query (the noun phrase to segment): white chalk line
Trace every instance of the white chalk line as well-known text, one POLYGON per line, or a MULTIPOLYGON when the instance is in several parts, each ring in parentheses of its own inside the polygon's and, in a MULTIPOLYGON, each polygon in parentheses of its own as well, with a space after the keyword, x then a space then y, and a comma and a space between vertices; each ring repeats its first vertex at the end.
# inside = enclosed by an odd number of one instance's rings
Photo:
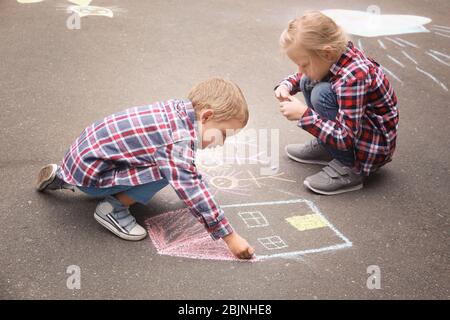
POLYGON ((433 32, 437 35, 442 36, 448 38, 450 38, 450 35, 443 34, 438 32, 433 32))
POLYGON ((399 41, 405 44, 415 48, 419 48, 419 46, 413 43, 403 39, 397 37, 395 38, 398 42, 399 41))
POLYGON ((389 37, 386 37, 384 38, 396 44, 401 47, 405 47, 405 45, 401 43, 400 42, 393 39, 389 37))
POLYGON ((417 65, 418 64, 416 60, 414 59, 403 50, 401 51, 404 56, 417 65))
POLYGON ((431 74, 421 69, 416 66, 416 70, 426 75, 430 78, 436 83, 440 85, 445 91, 448 91, 448 89, 444 84, 431 74))
POLYGON ((296 181, 279 177, 280 175, 284 175, 284 172, 279 173, 275 175, 262 176, 258 177, 254 177, 254 175, 252 175, 250 171, 247 170, 251 178, 249 178, 237 179, 240 181, 247 181, 251 180, 252 182, 254 179, 256 184, 256 180, 268 179, 272 179, 277 180, 289 182, 296 183, 296 181))
POLYGON ((448 59, 450 59, 450 56, 441 52, 434 50, 430 49, 431 50, 428 50, 436 55, 438 55, 444 57, 448 59))
POLYGON ((339 249, 351 247, 353 245, 351 241, 346 237, 332 224, 329 221, 320 211, 314 204, 313 202, 305 199, 293 199, 291 200, 286 200, 266 202, 246 203, 241 204, 221 205, 222 208, 242 207, 249 206, 261 206, 281 204, 306 203, 314 213, 320 216, 325 223, 344 243, 335 245, 318 248, 289 252, 268 255, 256 256, 257 259, 262 260, 279 257, 287 257, 298 256, 313 253, 338 250, 339 249))
POLYGON ((405 68, 405 66, 399 61, 393 57, 389 55, 386 56, 392 61, 398 65, 403 68, 405 68))
POLYGON ((450 30, 443 29, 437 28, 431 28, 431 30, 440 32, 449 33, 450 33, 450 30))
POLYGON ((267 255, 263 255, 259 256, 257 255, 254 257, 258 260, 265 260, 275 258, 283 258, 300 256, 315 253, 317 253, 329 251, 335 251, 341 249, 352 247, 352 244, 344 243, 342 244, 312 249, 303 250, 299 251, 295 251, 286 253, 282 253, 267 255))
POLYGON ((440 58, 429 52, 426 52, 426 54, 430 56, 436 60, 437 61, 447 66, 450 66, 450 63, 448 63, 440 59, 440 58))
POLYGON ((257 180, 251 172, 252 171, 248 170, 247 171, 250 176, 252 181, 256 184, 258 188, 261 188, 261 186, 257 180))
POLYGON ((225 205, 221 205, 222 208, 245 207, 248 206, 263 206, 268 205, 285 204, 289 204, 307 202, 307 200, 303 199, 294 199, 292 200, 287 200, 275 201, 265 202, 247 203, 235 204, 225 205))
POLYGON ((329 221, 320 211, 314 204, 312 201, 306 200, 306 202, 313 212, 314 212, 319 215, 323 219, 330 229, 331 229, 335 232, 338 237, 342 239, 345 243, 352 245, 352 242, 347 238, 335 227, 329 221))
POLYGON ((381 48, 382 48, 386 50, 387 49, 385 45, 382 41, 378 39, 379 40, 377 40, 381 48))
POLYGON ((445 29, 450 31, 450 27, 446 26, 437 25, 433 25, 433 27, 435 27, 445 29))
POLYGON ((358 46, 360 50, 364 51, 364 47, 363 47, 361 39, 358 39, 358 46))
POLYGON ((383 65, 382 69, 395 79, 401 83, 403 84, 403 81, 399 78, 391 71, 385 67, 383 65))

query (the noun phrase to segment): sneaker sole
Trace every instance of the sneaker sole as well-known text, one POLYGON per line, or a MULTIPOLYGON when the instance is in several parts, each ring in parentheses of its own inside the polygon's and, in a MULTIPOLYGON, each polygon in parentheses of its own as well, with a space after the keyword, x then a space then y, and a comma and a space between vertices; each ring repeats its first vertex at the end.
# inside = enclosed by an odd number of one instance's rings
POLYGON ((335 195, 353 191, 355 191, 359 190, 363 188, 363 184, 361 184, 351 187, 345 189, 341 189, 336 191, 324 191, 311 187, 308 181, 305 180, 304 183, 305 186, 311 190, 319 194, 326 195, 335 195))
POLYGON ((36 189, 39 191, 43 191, 53 180, 55 176, 57 168, 57 164, 49 164, 49 165, 42 167, 38 175, 38 177, 36 185, 36 189))
POLYGON ((129 235, 124 233, 120 231, 112 224, 108 221, 103 218, 96 212, 95 211, 94 216, 94 217, 97 222, 117 236, 125 240, 134 241, 138 241, 144 239, 147 235, 147 233, 146 233, 142 235, 129 235))
POLYGON ((313 160, 306 160, 298 158, 290 154, 289 153, 287 150, 287 145, 285 148, 285 152, 289 158, 297 162, 308 164, 326 165, 330 162, 329 161, 313 160))

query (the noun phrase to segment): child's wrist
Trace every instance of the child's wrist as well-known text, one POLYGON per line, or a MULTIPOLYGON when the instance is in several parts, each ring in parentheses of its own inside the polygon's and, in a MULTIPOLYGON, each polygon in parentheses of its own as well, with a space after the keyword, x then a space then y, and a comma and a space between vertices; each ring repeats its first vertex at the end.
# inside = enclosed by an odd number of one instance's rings
POLYGON ((222 238, 226 243, 228 243, 234 239, 236 235, 234 231, 232 231, 232 232, 228 234, 222 238))

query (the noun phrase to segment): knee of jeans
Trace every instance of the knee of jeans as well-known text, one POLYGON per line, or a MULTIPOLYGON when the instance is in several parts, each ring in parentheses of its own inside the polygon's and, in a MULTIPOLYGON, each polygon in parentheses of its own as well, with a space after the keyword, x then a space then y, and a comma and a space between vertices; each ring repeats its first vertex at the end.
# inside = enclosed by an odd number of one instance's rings
POLYGON ((337 104, 335 94, 331 88, 331 84, 327 82, 321 82, 316 85, 313 89, 311 93, 311 103, 316 111, 320 114, 323 113, 325 108, 330 109, 335 103, 337 107, 337 104))

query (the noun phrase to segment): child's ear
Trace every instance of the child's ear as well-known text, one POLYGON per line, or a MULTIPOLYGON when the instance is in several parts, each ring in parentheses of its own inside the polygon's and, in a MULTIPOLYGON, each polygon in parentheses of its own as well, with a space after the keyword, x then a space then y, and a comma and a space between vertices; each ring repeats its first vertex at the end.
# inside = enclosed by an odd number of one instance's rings
POLYGON ((210 109, 206 109, 202 111, 201 116, 201 122, 204 123, 212 119, 214 115, 214 111, 210 109))
POLYGON ((331 61, 335 59, 335 55, 336 55, 332 47, 327 45, 323 47, 323 59, 324 57, 327 61, 331 61))

